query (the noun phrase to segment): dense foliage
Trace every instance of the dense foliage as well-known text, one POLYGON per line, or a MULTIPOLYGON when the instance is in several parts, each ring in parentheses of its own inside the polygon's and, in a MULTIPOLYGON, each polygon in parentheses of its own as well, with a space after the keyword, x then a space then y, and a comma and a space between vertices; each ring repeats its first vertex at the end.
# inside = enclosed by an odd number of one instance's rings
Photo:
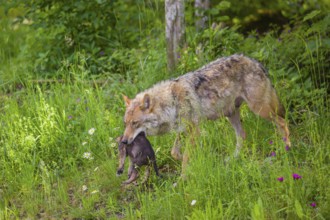
POLYGON ((193 0, 186 1, 186 46, 181 50, 180 63, 175 73, 168 73, 166 67, 164 13, 164 0, 101 0, 89 1, 39 0, 8 0, 0 4, 0 126, 0 219, 24 218, 63 219, 103 219, 107 218, 150 219, 220 219, 242 218, 263 219, 327 219, 330 214, 329 203, 329 149, 330 39, 330 3, 326 0, 255 1, 243 0, 220 1, 212 0, 210 9, 203 12, 207 18, 207 28, 196 31, 193 0), (287 149, 271 124, 257 118, 243 106, 242 116, 248 135, 241 157, 229 163, 223 162, 233 154, 235 146, 234 132, 225 120, 201 124, 202 135, 197 139, 198 147, 194 148, 184 139, 184 147, 196 151, 188 168, 189 181, 180 181, 180 163, 171 159, 169 152, 176 136, 149 137, 156 152, 163 180, 151 179, 151 186, 122 189, 119 183, 125 178, 118 178, 114 175, 117 164, 117 146, 114 139, 122 133, 124 106, 121 95, 125 94, 131 97, 156 82, 194 70, 218 57, 230 55, 234 53, 243 53, 260 61, 267 67, 272 81, 286 109, 292 135, 293 149, 287 149))

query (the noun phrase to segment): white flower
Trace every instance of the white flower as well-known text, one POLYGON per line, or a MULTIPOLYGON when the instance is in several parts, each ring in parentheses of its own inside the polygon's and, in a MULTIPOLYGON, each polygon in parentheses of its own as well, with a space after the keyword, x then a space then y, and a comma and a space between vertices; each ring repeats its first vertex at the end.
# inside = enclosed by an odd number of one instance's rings
POLYGON ((93 135, 96 129, 94 128, 92 128, 88 130, 88 134, 91 135, 93 135))
POLYGON ((174 183, 173 184, 174 189, 176 186, 177 188, 177 183, 176 182, 174 183))
POLYGON ((90 193, 93 194, 95 194, 99 192, 98 190, 94 190, 90 193))
POLYGON ((192 200, 191 205, 194 206, 195 205, 197 201, 196 200, 192 200))
POLYGON ((203 128, 200 132, 201 136, 206 136, 207 135, 207 131, 204 129, 203 128))
POLYGON ((94 158, 90 152, 86 152, 83 154, 83 158, 90 160, 93 160, 94 158))
POLYGON ((85 142, 82 143, 83 146, 87 144, 86 140, 85 142))
POLYGON ((82 186, 82 191, 84 192, 88 190, 88 187, 85 185, 82 186))
POLYGON ((96 167, 94 170, 94 172, 98 171, 99 167, 96 167))
POLYGON ((112 143, 111 142, 110 147, 114 148, 118 145, 116 143, 112 143))

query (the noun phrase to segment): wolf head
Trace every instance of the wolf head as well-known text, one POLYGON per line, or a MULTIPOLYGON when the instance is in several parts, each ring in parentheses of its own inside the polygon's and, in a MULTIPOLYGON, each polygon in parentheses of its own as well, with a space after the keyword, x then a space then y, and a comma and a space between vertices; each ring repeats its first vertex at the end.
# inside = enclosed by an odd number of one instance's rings
POLYGON ((129 144, 133 142, 137 135, 142 132, 147 133, 152 133, 153 129, 157 129, 159 123, 157 117, 153 112, 154 105, 154 101, 149 94, 145 93, 146 94, 138 94, 135 99, 130 100, 127 96, 123 96, 126 106, 126 110, 124 118, 125 128, 124 134, 122 139, 122 143, 129 144))

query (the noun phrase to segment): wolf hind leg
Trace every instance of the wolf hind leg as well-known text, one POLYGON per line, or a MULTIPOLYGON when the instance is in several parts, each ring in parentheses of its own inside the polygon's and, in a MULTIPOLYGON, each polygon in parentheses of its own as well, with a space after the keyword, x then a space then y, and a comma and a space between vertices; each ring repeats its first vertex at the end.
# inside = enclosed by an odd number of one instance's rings
POLYGON ((121 184, 125 185, 129 184, 136 180, 138 178, 139 174, 137 170, 138 169, 133 168, 133 169, 128 179, 128 180, 125 181, 121 184))
POLYGON ((285 119, 285 111, 278 98, 274 89, 272 88, 268 88, 264 91, 257 94, 261 94, 259 96, 255 96, 250 99, 249 98, 246 100, 250 109, 256 114, 270 121, 275 123, 278 129, 282 135, 285 142, 287 146, 291 146, 291 143, 289 137, 290 134, 287 123, 285 119))

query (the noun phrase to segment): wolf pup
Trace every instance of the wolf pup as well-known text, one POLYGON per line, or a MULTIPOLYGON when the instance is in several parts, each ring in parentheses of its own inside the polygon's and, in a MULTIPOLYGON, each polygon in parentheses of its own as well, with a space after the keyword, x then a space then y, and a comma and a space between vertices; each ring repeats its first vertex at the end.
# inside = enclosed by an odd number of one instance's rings
POLYGON ((159 174, 154 151, 152 148, 150 143, 143 132, 136 136, 133 142, 129 144, 122 143, 122 136, 116 139, 119 145, 119 166, 117 170, 117 175, 122 175, 124 167, 125 159, 128 155, 130 158, 130 165, 128 171, 128 180, 124 181, 123 184, 129 184, 136 180, 139 174, 137 168, 147 165, 144 179, 142 182, 142 184, 148 180, 150 173, 150 166, 153 166, 155 171, 156 175, 159 176, 159 174))
MULTIPOLYGON (((177 78, 161 82, 146 90, 136 95, 135 99, 130 99, 124 96, 124 100, 126 105, 126 110, 124 118, 125 128, 122 142, 126 144, 131 144, 140 132, 144 132, 148 135, 161 135, 173 130, 177 132, 198 130, 195 126, 203 119, 207 119, 214 120, 224 116, 228 118, 235 131, 237 140, 235 156, 237 156, 242 145, 242 141, 246 136, 241 124, 239 109, 244 100, 250 109, 256 114, 275 123, 282 134, 287 145, 290 146, 289 131, 285 118, 285 112, 273 87, 267 75, 266 69, 257 61, 243 55, 236 55, 220 58, 210 63, 195 71, 188 73, 177 78)), ((179 145, 175 143, 171 153, 175 159, 182 159, 180 152, 179 145)))

